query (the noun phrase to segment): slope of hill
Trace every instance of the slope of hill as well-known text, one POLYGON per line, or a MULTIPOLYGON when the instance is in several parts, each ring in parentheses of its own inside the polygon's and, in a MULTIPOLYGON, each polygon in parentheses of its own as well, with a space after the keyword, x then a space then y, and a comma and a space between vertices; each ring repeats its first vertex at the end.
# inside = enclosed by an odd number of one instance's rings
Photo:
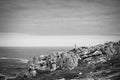
POLYGON ((71 50, 64 52, 60 52, 51 54, 46 56, 34 57, 33 59, 29 60, 28 65, 28 70, 24 71, 23 71, 13 79, 7 79, 10 80, 119 80, 120 78, 120 41, 116 42, 110 42, 103 44, 98 45, 89 47, 85 47, 75 48, 71 50))

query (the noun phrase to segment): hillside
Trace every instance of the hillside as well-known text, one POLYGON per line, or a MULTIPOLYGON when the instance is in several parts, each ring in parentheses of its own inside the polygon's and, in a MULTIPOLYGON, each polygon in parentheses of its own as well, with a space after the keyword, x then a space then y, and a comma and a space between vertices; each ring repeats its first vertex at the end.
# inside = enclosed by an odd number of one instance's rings
POLYGON ((119 80, 120 78, 120 41, 116 42, 110 42, 103 44, 101 44, 89 47, 83 47, 75 48, 71 50, 64 52, 60 52, 54 53, 47 55, 42 55, 39 57, 32 57, 34 58, 30 60, 29 59, 27 68, 25 71, 21 71, 15 78, 7 79, 10 80, 119 80))

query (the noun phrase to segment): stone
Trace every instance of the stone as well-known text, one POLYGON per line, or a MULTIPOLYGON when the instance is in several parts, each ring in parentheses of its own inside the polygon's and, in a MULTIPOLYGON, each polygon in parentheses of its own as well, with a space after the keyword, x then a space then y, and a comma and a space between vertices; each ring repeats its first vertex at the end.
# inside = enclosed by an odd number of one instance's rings
POLYGON ((31 76, 34 77, 35 77, 37 73, 36 70, 31 70, 33 71, 30 71, 31 76))
POLYGON ((1 74, 0 75, 0 80, 6 80, 6 79, 5 75, 1 74))

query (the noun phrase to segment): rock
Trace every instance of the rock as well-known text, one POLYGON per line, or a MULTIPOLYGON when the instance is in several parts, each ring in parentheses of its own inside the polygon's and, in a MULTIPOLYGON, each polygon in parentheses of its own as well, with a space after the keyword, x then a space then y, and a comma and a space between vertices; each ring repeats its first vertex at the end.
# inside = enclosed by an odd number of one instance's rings
POLYGON ((83 73, 81 72, 78 74, 81 75, 83 73))
MULTIPOLYGON (((28 62, 29 66, 27 67, 32 70, 30 71, 33 71, 32 74, 34 77, 37 73, 36 74, 35 70, 37 71, 44 70, 42 71, 48 70, 52 72, 59 70, 63 71, 66 70, 73 71, 71 70, 79 69, 75 71, 79 71, 78 74, 84 75, 85 73, 90 74, 88 73, 93 72, 102 69, 100 70, 108 69, 112 70, 113 66, 116 67, 116 65, 118 70, 119 66, 119 62, 120 64, 118 57, 119 59, 120 53, 120 41, 118 42, 110 42, 103 44, 98 45, 89 47, 85 47, 75 48, 72 50, 66 51, 68 52, 52 52, 54 53, 47 55, 49 56, 42 55, 39 57, 35 57, 28 62)), ((103 73, 99 73, 99 76, 103 75, 101 74, 103 73)), ((91 80, 93 79, 92 77, 91 80)))
POLYGON ((102 52, 100 51, 96 51, 91 55, 102 55, 102 52))
POLYGON ((33 57, 33 59, 28 62, 29 66, 29 69, 30 67, 33 71, 35 69, 39 70, 43 70, 50 69, 48 70, 53 71, 57 69, 64 69, 66 68, 71 70, 78 66, 78 60, 80 60, 87 61, 89 65, 90 64, 92 63, 96 64, 100 62, 106 62, 107 58, 108 59, 115 54, 116 54, 120 51, 115 50, 118 49, 119 43, 115 44, 117 43, 109 42, 109 43, 105 43, 103 46, 102 44, 90 47, 84 47, 76 48, 67 52, 54 52, 51 54, 47 56, 41 55, 38 59, 37 57, 33 57))
POLYGON ((5 75, 1 74, 0 75, 0 80, 6 80, 6 79, 5 75))
POLYGON ((30 71, 31 76, 34 77, 35 77, 37 73, 36 70, 31 70, 33 71, 30 71))
POLYGON ((64 78, 60 79, 57 80, 67 80, 64 78))

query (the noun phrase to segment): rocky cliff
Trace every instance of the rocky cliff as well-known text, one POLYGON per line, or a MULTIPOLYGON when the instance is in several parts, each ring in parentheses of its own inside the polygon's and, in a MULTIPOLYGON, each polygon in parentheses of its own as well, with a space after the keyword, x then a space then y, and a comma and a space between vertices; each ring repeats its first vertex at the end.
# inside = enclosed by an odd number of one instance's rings
POLYGON ((34 57, 30 60, 28 62, 28 69, 25 71, 19 74, 14 80, 56 80, 63 79, 68 80, 72 79, 77 80, 119 80, 120 78, 120 41, 116 42, 109 42, 104 44, 100 44, 95 46, 87 47, 83 47, 75 48, 71 50, 64 52, 59 52, 53 53, 49 55, 42 55, 38 57, 34 57))

